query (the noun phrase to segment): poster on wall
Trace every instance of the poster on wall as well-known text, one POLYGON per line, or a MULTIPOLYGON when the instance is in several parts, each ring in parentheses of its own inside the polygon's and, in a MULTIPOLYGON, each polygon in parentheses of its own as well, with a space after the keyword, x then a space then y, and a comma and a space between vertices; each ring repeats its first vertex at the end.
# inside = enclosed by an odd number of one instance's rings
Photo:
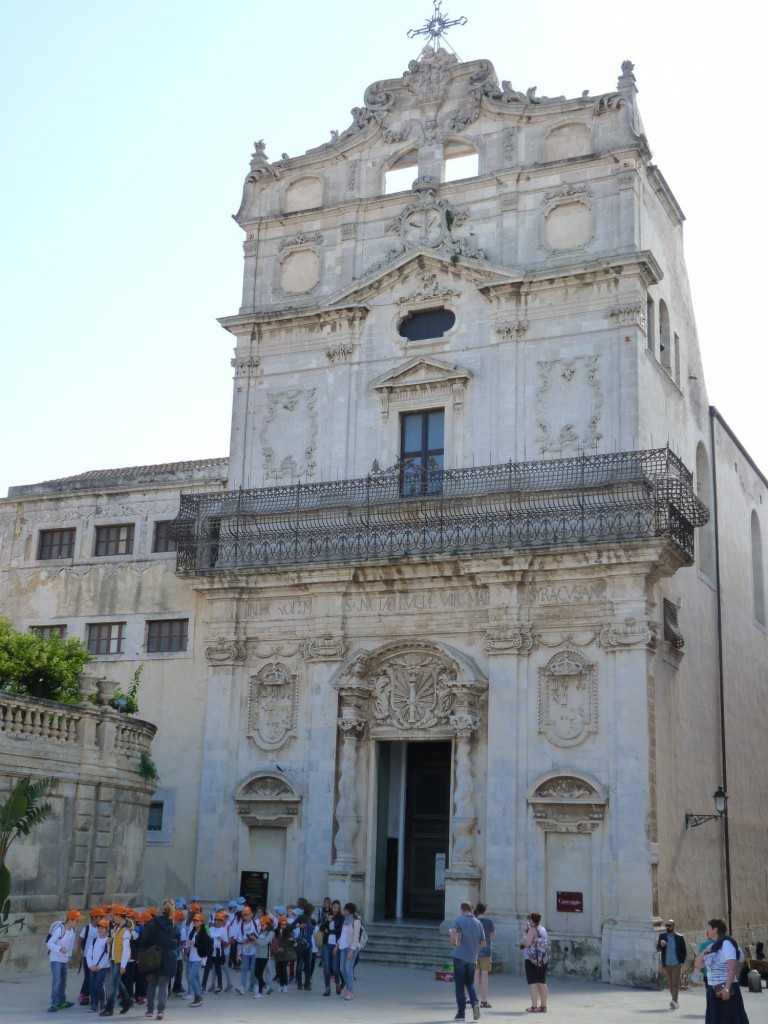
POLYGON ((253 909, 258 906, 267 907, 269 872, 249 871, 241 871, 240 894, 253 909))
POLYGON ((557 891, 556 908, 558 912, 569 913, 583 913, 584 905, 583 892, 569 891, 557 891))

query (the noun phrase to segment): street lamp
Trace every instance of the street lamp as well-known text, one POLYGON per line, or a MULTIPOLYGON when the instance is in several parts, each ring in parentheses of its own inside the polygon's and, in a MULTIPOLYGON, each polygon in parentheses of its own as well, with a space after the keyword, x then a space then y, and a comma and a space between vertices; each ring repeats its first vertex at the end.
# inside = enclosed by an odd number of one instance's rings
POLYGON ((713 795, 715 807, 717 813, 713 814, 707 814, 685 813, 685 829, 696 827, 708 821, 727 817, 727 804, 728 798, 726 793, 721 784, 713 795))
POLYGON ((729 934, 732 934, 732 904, 731 881, 730 850, 729 823, 727 810, 728 798, 724 788, 721 784, 713 795, 713 799, 715 804, 716 814, 703 814, 685 813, 685 829, 696 827, 707 821, 715 819, 722 819, 724 824, 724 843, 726 894, 728 927, 729 934))

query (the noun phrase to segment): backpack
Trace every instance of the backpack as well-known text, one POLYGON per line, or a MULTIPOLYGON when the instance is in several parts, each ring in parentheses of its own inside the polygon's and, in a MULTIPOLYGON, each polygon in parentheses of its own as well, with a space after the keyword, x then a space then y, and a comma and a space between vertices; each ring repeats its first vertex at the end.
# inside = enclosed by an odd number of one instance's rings
POLYGON ((368 942, 369 938, 368 934, 361 921, 359 940, 359 947, 360 951, 364 950, 368 942))
MULTIPOLYGON (((61 920, 56 920, 52 922, 45 940, 47 944, 54 936, 58 939, 63 935, 66 929, 65 921, 61 920)), ((49 956, 50 954, 50 950, 48 950, 49 956)))
POLYGON ((548 964, 550 953, 550 945, 548 939, 542 937, 537 927, 537 936, 533 941, 529 949, 529 960, 535 966, 544 966, 548 964))

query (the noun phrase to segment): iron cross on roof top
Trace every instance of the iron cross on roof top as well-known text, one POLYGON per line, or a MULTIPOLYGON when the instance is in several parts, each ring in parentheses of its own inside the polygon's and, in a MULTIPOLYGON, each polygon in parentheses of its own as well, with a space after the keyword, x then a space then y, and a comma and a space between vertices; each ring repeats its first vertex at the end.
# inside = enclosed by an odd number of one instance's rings
POLYGON ((468 19, 464 16, 456 19, 450 19, 448 15, 441 12, 442 0, 433 0, 434 8, 432 16, 427 19, 423 27, 409 30, 407 34, 408 38, 414 38, 420 35, 426 35, 429 41, 434 41, 438 43, 442 39, 449 28, 466 25, 468 19))

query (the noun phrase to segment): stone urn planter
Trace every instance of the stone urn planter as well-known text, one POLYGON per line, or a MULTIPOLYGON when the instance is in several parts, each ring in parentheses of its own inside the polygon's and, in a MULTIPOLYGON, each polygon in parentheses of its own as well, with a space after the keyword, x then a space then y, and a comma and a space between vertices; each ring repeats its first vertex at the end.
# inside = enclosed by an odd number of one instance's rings
POLYGON ((80 675, 78 678, 78 685, 81 698, 81 703, 90 703, 90 698, 98 692, 98 680, 96 676, 90 675, 80 675))
POLYGON ((117 681, 112 681, 105 678, 97 680, 99 702, 102 706, 107 707, 113 698, 118 685, 117 681))

